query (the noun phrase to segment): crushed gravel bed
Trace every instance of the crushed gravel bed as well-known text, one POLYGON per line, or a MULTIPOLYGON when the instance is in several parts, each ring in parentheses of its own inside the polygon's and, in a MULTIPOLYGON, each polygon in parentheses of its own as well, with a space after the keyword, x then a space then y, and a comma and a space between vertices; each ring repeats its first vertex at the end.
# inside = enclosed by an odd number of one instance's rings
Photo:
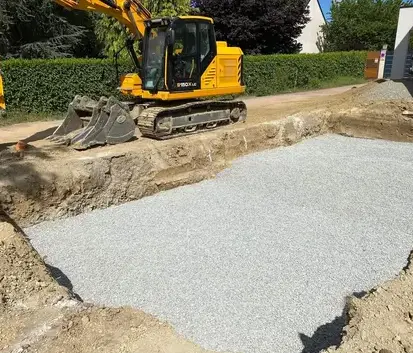
POLYGON ((304 350, 311 352, 337 342, 344 321, 342 315, 345 296, 366 290, 396 275, 405 264, 413 242, 413 187, 413 144, 374 140, 354 139, 333 135, 326 135, 291 146, 249 155, 235 161, 232 167, 219 174, 216 179, 175 189, 123 205, 93 212, 68 219, 45 223, 26 229, 34 245, 50 264, 60 269, 68 278, 60 278, 85 300, 114 305, 131 305, 169 321, 184 336, 207 348, 220 351, 297 353, 304 350))
POLYGON ((412 100, 413 90, 413 81, 405 80, 400 82, 388 80, 377 85, 363 94, 363 99, 368 101, 397 100, 412 100))

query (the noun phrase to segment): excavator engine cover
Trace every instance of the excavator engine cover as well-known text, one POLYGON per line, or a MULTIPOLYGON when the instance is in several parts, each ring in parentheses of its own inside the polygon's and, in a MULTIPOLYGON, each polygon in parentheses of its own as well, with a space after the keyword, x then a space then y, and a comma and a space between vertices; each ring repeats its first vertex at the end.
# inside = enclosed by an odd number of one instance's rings
POLYGON ((129 107, 113 97, 108 98, 102 97, 98 102, 86 96, 76 96, 69 106, 65 119, 61 124, 48 139, 57 143, 69 145, 77 150, 82 150, 90 148, 94 146, 108 144, 112 145, 126 142, 132 139, 135 133, 136 124, 131 117, 129 107))

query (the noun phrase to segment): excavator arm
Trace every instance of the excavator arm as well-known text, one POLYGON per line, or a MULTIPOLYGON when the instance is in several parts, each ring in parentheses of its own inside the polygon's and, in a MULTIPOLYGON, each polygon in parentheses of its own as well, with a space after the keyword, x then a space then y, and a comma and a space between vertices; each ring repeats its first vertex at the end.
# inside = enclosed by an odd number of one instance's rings
POLYGON ((134 36, 135 38, 139 38, 143 36, 145 30, 144 21, 151 18, 151 14, 142 4, 139 0, 53 0, 58 4, 68 9, 72 9, 86 11, 91 11, 104 14, 117 19, 122 24, 126 26, 134 36))

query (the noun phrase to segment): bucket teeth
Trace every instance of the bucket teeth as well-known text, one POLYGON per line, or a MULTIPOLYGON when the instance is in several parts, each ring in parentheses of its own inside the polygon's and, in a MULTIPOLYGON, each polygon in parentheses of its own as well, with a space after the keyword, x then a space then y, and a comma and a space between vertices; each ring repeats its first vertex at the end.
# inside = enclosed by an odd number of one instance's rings
POLYGON ((97 102, 87 97, 76 96, 72 103, 69 104, 68 112, 63 122, 48 139, 59 144, 67 144, 77 150, 82 150, 90 148, 97 145, 116 144, 127 142, 134 136, 136 125, 130 115, 129 107, 123 104, 113 97, 107 98, 103 97, 97 102), (87 122, 86 126, 83 125, 87 122))

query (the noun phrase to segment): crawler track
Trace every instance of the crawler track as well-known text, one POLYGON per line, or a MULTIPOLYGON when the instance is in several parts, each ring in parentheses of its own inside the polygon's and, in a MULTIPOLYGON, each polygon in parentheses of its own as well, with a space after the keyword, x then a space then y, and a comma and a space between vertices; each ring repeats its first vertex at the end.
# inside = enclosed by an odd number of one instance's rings
POLYGON ((143 136, 159 140, 198 133, 225 125, 241 121, 245 121, 247 112, 246 104, 241 101, 203 101, 199 102, 192 102, 175 106, 160 106, 150 107, 144 110, 140 115, 138 119, 137 125, 143 136))

